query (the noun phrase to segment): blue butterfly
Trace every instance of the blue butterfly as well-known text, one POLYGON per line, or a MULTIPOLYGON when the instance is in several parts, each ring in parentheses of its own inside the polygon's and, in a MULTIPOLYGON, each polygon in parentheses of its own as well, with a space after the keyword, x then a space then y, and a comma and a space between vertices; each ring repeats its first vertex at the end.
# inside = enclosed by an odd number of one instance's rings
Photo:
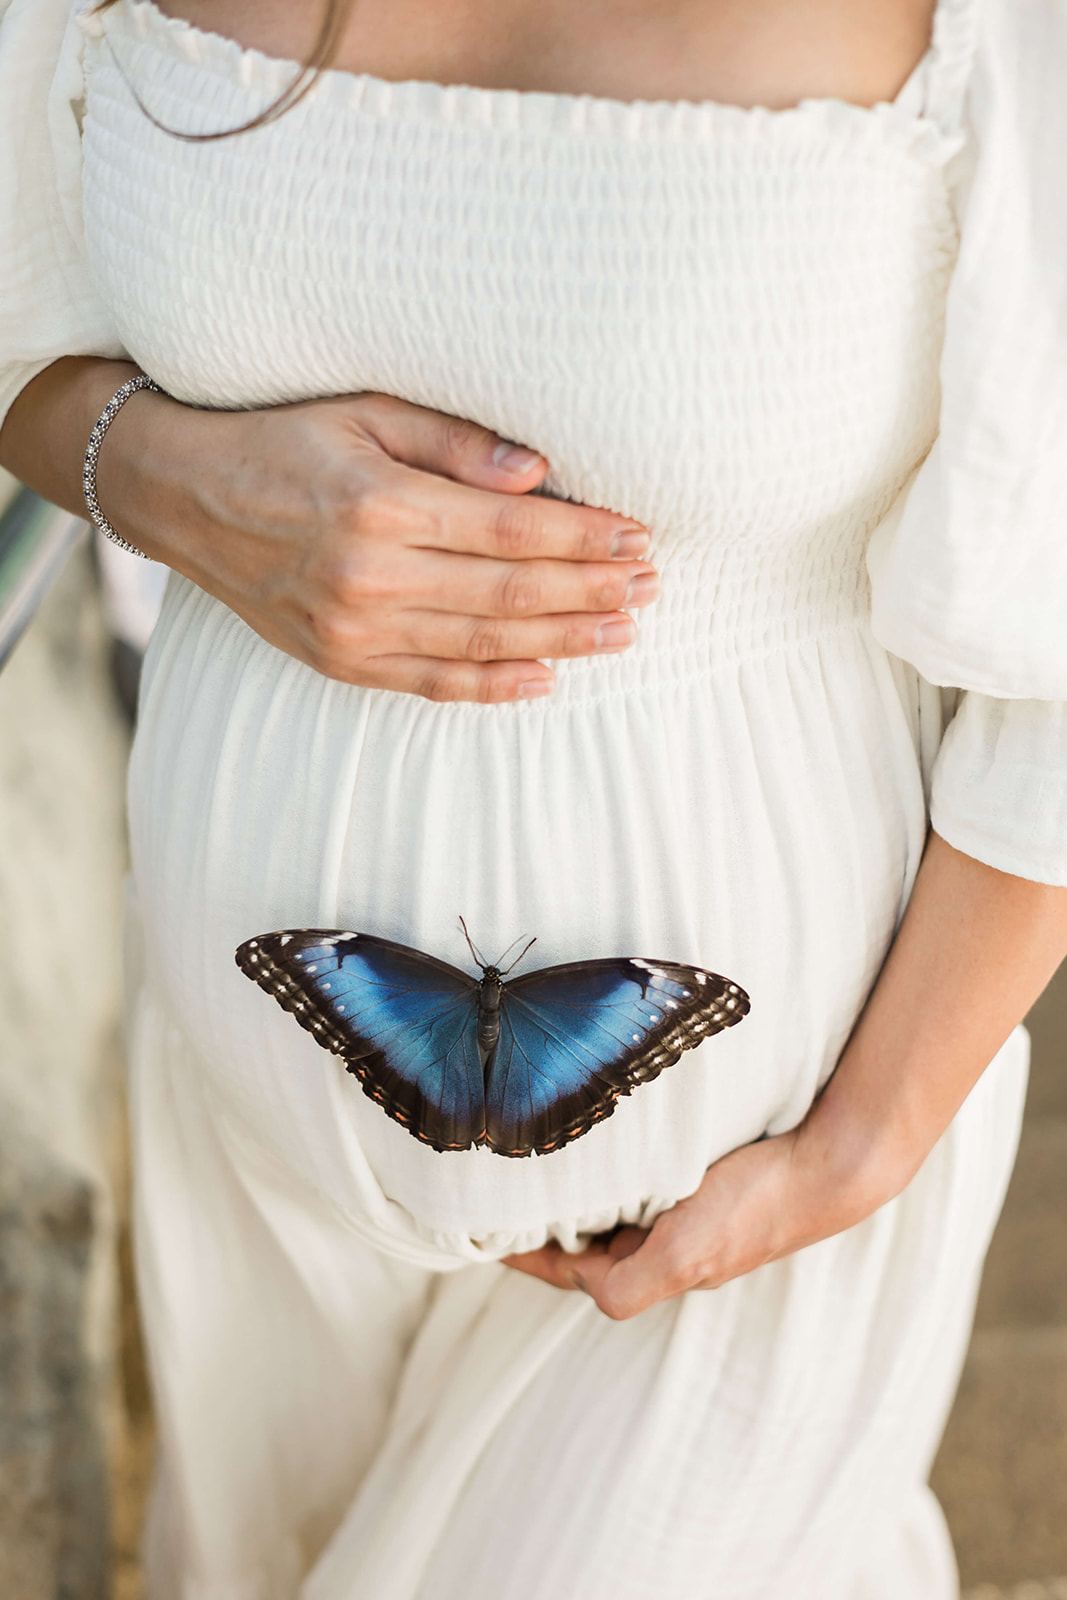
POLYGON ((442 1152, 487 1146, 500 1155, 517 1157, 555 1152, 613 1113, 617 1099, 650 1080, 704 1039, 743 1020, 750 998, 735 982, 701 969, 666 961, 626 958, 590 960, 558 965, 504 981, 531 945, 506 969, 484 962, 467 937, 481 980, 418 950, 364 933, 332 930, 290 930, 260 935, 239 946, 236 963, 325 1047, 340 1056, 368 1095, 416 1138, 442 1152))

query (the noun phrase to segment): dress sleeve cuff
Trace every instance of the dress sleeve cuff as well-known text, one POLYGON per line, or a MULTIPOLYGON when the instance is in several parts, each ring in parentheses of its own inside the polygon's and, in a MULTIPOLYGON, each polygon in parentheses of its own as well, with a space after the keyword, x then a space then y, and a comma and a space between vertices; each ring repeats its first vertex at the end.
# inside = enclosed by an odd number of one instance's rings
POLYGON ((942 742, 933 773, 931 821, 936 832, 955 848, 1004 872, 1056 886, 1067 886, 1067 703, 1032 700, 1003 700, 971 692, 964 695, 942 742))

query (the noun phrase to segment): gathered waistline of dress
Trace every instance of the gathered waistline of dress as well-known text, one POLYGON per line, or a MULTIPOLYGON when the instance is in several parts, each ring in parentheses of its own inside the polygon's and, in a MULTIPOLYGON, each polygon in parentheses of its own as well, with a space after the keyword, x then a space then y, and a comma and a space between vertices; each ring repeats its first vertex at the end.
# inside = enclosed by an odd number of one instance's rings
MULTIPOLYGON (((299 674, 320 682, 324 691, 369 701, 383 710, 391 704, 440 715, 545 717, 565 708, 589 710, 608 702, 633 702, 714 688, 718 680, 759 664, 810 656, 810 652, 853 637, 859 650, 886 654, 871 632, 868 604, 848 615, 777 629, 771 637, 736 639, 732 649, 716 642, 712 627, 703 638, 670 641, 661 625, 652 639, 648 625, 627 653, 551 661, 558 680, 551 697, 490 706, 472 702, 429 702, 420 696, 348 684, 326 677, 262 639, 244 620, 219 601, 188 584, 191 595, 179 593, 187 579, 172 578, 171 599, 157 631, 149 674, 153 679, 175 631, 187 639, 187 628, 202 625, 239 639, 242 663, 252 671, 299 674)), ((220 655, 216 663, 221 671, 232 670, 233 658, 220 655)))
MULTIPOLYGON (((864 634, 870 647, 870 595, 865 569, 841 564, 822 575, 811 568, 789 575, 787 562, 761 586, 748 577, 745 587, 720 572, 712 582, 696 585, 689 574, 673 562, 663 564, 663 593, 653 605, 633 613, 639 629, 636 643, 623 653, 553 661, 558 687, 549 699, 508 707, 464 703, 435 705, 435 711, 460 710, 496 714, 509 709, 528 715, 548 711, 563 702, 587 704, 607 700, 697 687, 745 666, 810 649, 850 633, 864 634)), ((172 574, 153 654, 191 645, 191 635, 217 634, 220 646, 228 636, 250 670, 315 672, 263 640, 236 613, 180 575, 172 574)), ((410 702, 412 696, 342 685, 322 677, 322 683, 354 695, 410 702)), ((234 657, 220 649, 216 662, 223 671, 234 657)))

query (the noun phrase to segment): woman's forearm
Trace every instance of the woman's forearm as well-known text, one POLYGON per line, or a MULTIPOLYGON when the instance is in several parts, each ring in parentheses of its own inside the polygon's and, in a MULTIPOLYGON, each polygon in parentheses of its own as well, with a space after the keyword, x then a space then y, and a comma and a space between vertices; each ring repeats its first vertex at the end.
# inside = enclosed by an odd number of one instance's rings
POLYGON ((832 1077, 800 1131, 795 1152, 814 1169, 840 1173, 842 1193, 869 1190, 865 1198, 877 1205, 897 1192, 910 1180, 1000 1046, 1040 994, 1067 953, 1067 891, 1003 873, 961 853, 931 832, 911 899, 882 971, 832 1077))
MULTIPOLYGON (((82 468, 89 435, 108 400, 127 379, 135 375, 138 369, 128 362, 95 358, 69 357, 56 361, 30 382, 14 402, 0 431, 0 465, 48 500, 75 514, 86 514, 82 488, 82 468)), ((114 426, 117 436, 120 423, 131 420, 120 415, 114 426)))
MULTIPOLYGON (((224 451, 227 444, 211 415, 147 390, 132 396, 110 426, 98 459, 97 494, 105 515, 119 534, 151 557, 180 571, 217 593, 205 558, 218 543, 217 532, 206 525, 194 494, 200 468, 210 478, 216 444, 224 451)), ((27 385, 10 409, 0 434, 0 464, 26 485, 75 515, 87 516, 82 479, 86 447, 93 428, 109 400, 139 369, 130 362, 91 357, 68 357, 57 360, 27 385)))

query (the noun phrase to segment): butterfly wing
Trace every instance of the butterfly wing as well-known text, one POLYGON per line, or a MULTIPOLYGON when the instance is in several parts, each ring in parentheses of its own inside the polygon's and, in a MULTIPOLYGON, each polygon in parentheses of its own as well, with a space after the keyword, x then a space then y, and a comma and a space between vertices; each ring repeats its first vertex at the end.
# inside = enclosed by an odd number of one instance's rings
POLYGON ((460 970, 412 948, 364 934, 333 930, 290 930, 257 936, 238 947, 236 963, 324 1046, 341 1057, 369 1096, 419 1140, 441 1151, 466 1149, 485 1140, 483 1074, 477 1039, 478 984, 460 970))
POLYGON ((500 1040, 488 1070, 486 1094, 486 1140, 499 1154, 515 1156, 550 1153, 575 1139, 613 1112, 617 1099, 652 1079, 707 1037, 739 1022, 749 1011, 749 997, 735 982, 705 970, 663 961, 622 958, 561 964, 506 983, 502 998, 500 1040))

